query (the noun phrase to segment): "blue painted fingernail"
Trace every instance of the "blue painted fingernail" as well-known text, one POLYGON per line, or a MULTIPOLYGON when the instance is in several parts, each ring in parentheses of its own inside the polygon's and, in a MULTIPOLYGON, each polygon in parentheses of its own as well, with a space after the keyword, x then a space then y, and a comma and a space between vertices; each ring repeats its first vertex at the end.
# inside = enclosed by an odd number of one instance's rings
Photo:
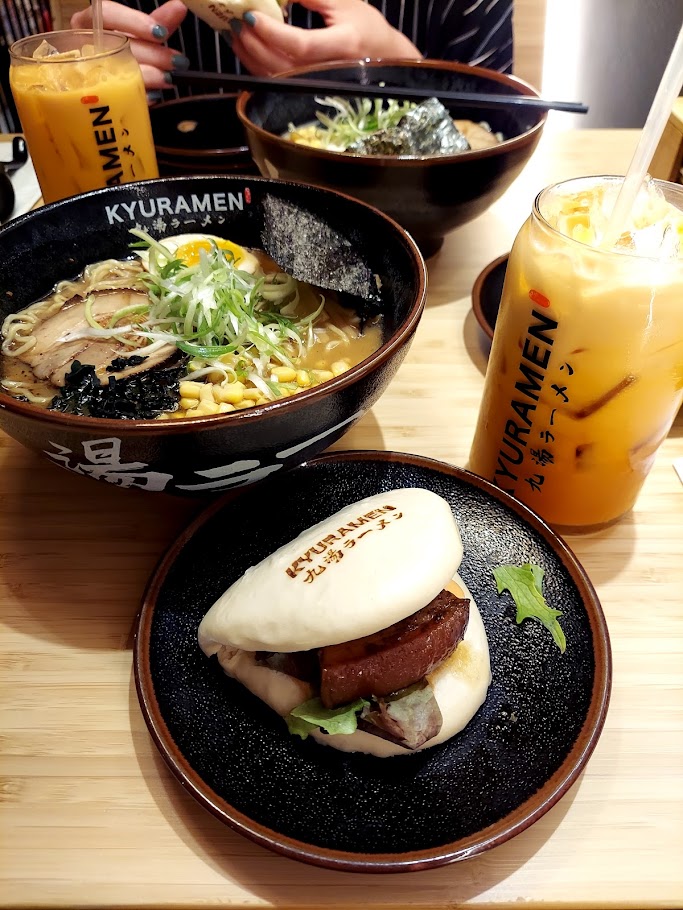
POLYGON ((171 62, 174 69, 179 70, 185 70, 189 69, 190 65, 190 61, 186 56, 182 55, 175 55, 171 58, 171 62))
POLYGON ((256 23, 255 15, 251 12, 246 12, 243 16, 243 21, 251 27, 254 27, 256 23))
POLYGON ((239 19, 232 19, 230 23, 230 27, 235 35, 239 35, 242 28, 242 21, 239 19))
POLYGON ((160 24, 155 24, 152 28, 151 32, 153 37, 159 39, 165 39, 168 35, 168 29, 164 26, 160 24))
POLYGON ((220 31, 221 37, 230 45, 232 45, 232 39, 233 37, 230 29, 225 29, 220 31))
POLYGON ((169 84, 173 84, 173 78, 171 73, 167 72, 163 74, 163 78, 165 82, 169 84))
POLYGON ((146 94, 148 104, 154 104, 159 102, 163 100, 163 92, 160 90, 148 90, 146 94))

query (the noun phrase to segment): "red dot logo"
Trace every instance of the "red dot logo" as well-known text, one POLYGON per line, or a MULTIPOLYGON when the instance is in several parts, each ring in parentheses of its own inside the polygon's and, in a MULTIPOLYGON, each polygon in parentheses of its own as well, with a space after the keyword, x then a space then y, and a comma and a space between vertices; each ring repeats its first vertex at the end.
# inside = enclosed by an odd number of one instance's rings
POLYGON ((531 300, 538 305, 545 308, 549 307, 550 303, 549 299, 535 289, 530 289, 528 295, 531 300))
POLYGON ((82 104, 95 104, 99 102, 99 97, 95 95, 87 95, 89 96, 84 96, 80 99, 82 104))
POLYGON ((246 187, 244 193, 244 197, 248 205, 251 203, 251 193, 250 188, 246 187))

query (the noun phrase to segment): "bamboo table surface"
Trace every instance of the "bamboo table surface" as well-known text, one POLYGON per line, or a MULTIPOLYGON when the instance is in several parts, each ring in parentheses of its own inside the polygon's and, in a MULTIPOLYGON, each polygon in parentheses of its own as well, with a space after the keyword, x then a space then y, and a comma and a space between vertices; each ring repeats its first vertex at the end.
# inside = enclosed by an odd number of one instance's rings
MULTIPOLYGON (((683 486, 671 464, 683 455, 683 415, 662 447, 633 513, 613 527, 591 536, 567 538, 597 589, 609 624, 615 663, 612 700, 603 735, 584 773, 561 801, 526 833, 474 859, 425 872, 380 876, 334 873, 271 854, 223 826, 184 792, 167 770, 151 741, 138 708, 131 668, 131 630, 145 584, 159 557, 198 510, 199 503, 110 486, 67 473, 0 434, 0 617, 0 906, 30 907, 181 907, 450 908, 470 903, 478 907, 683 907, 683 486)), ((466 464, 482 387, 488 347, 470 309, 470 289, 481 267, 509 248, 539 189, 555 180, 588 173, 623 173, 637 140, 637 131, 546 132, 536 155, 509 192, 482 217, 453 233, 429 264, 430 288, 426 312, 407 360, 378 404, 335 448, 394 449, 466 464)))

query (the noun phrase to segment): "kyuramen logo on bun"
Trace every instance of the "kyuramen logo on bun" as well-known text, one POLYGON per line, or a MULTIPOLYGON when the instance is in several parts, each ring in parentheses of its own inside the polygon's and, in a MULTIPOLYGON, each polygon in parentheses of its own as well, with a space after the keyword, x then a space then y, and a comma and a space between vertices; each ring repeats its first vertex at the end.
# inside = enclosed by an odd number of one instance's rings
POLYGON ((250 11, 262 13, 282 23, 284 19, 283 9, 289 0, 237 0, 185 0, 185 5, 197 16, 205 21, 214 29, 221 30, 228 28, 233 19, 242 19, 245 12, 250 11))
POLYGON ((435 745, 462 731, 484 701, 491 679, 488 644, 483 623, 473 598, 457 572, 463 553, 459 529, 447 502, 432 492, 417 488, 404 488, 375 495, 350 505, 312 527, 250 569, 219 598, 201 622, 198 635, 200 646, 208 656, 216 654, 223 669, 284 717, 291 733, 346 751, 360 751, 382 757, 404 754, 435 745))

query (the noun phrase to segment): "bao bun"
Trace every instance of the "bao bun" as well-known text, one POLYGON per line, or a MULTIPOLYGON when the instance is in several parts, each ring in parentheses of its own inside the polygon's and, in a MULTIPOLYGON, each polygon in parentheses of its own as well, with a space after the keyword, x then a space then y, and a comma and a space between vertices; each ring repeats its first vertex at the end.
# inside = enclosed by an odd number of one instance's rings
POLYGON ((245 12, 250 11, 261 13, 280 22, 284 22, 283 8, 289 0, 280 3, 276 0, 184 0, 185 4, 194 14, 208 23, 211 27, 220 31, 229 28, 232 19, 242 19, 245 12))
MULTIPOLYGON (((453 653, 427 677, 444 719, 441 730, 421 748, 438 744, 463 729, 483 702, 491 679, 488 645, 482 620, 471 595, 456 573, 463 554, 459 531, 448 504, 438 495, 424 489, 404 488, 373 496, 349 506, 311 528, 249 570, 219 598, 200 623, 198 641, 206 655, 217 654, 222 668, 283 716, 315 694, 310 684, 255 661, 255 651, 283 652, 306 651, 350 641, 378 632, 424 608, 455 578, 462 596, 470 599, 470 617, 464 637, 453 653)), ((318 731, 312 734, 320 742, 345 751, 361 751, 380 756, 409 754, 405 748, 366 732, 332 736, 318 731)))
POLYGON ((425 489, 405 488, 374 496, 354 503, 312 527, 249 570, 221 596, 202 621, 199 630, 200 645, 207 654, 215 653, 220 645, 231 645, 239 649, 284 652, 305 650, 348 641, 381 630, 415 612, 435 597, 457 570, 463 554, 459 531, 446 500, 425 489), (309 572, 331 550, 340 551, 344 557, 310 580, 309 572), (378 512, 390 506, 402 519, 388 521, 393 511, 378 512), (358 541, 354 547, 344 546, 350 539, 358 541), (350 522, 359 525, 349 534, 350 522))

